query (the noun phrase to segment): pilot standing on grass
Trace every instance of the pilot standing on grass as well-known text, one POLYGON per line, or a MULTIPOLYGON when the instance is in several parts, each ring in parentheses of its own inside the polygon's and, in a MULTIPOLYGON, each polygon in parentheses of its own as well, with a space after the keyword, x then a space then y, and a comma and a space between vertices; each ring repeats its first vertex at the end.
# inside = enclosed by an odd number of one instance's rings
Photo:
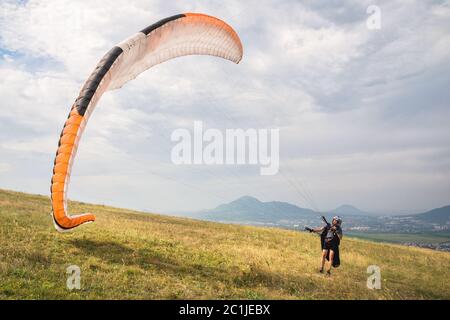
POLYGON ((321 228, 311 229, 312 232, 320 233, 321 237, 322 256, 320 273, 323 273, 325 265, 326 260, 330 261, 327 271, 327 275, 330 276, 331 274, 331 268, 332 266, 336 268, 340 265, 339 248, 340 242, 343 236, 341 225, 343 220, 338 216, 334 216, 331 224, 327 223, 327 225, 321 228))

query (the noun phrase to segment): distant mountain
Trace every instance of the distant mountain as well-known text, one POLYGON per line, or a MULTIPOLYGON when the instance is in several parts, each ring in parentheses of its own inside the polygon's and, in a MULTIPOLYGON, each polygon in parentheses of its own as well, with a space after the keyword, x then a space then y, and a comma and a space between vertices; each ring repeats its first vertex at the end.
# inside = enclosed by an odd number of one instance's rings
POLYGON ((220 205, 213 209, 200 211, 191 215, 193 217, 201 219, 217 221, 244 222, 254 222, 269 223, 286 220, 296 220, 300 218, 312 218, 317 217, 317 213, 310 209, 305 209, 289 203, 276 201, 267 202, 263 202, 251 196, 244 196, 229 203, 220 205))
POLYGON ((345 204, 347 205, 342 205, 335 209, 330 212, 332 213, 340 215, 346 215, 346 216, 350 215, 355 216, 355 215, 362 216, 368 216, 372 214, 359 209, 351 205, 345 204))
POLYGON ((443 224, 450 224, 450 205, 428 211, 424 213, 413 215, 413 217, 419 220, 430 223, 443 224))
MULTIPOLYGON (((263 224, 290 227, 301 225, 315 225, 320 223, 320 213, 285 202, 275 201, 267 202, 263 202, 251 196, 245 196, 228 203, 219 205, 216 208, 192 213, 185 213, 183 216, 204 220, 235 223, 250 224, 263 224)), ((450 229, 450 206, 443 207, 418 214, 395 216, 381 216, 363 211, 351 205, 346 204, 324 214, 329 220, 334 215, 340 215, 344 220, 346 230, 368 230, 386 232, 411 232, 445 230, 450 229), (439 224, 439 228, 435 227, 439 224)))

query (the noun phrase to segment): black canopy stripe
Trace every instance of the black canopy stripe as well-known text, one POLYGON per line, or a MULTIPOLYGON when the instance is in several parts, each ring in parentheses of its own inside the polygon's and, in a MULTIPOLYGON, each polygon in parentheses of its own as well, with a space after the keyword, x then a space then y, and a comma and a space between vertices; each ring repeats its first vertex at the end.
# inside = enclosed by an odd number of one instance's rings
MULTIPOLYGON (((93 96, 97 90, 100 83, 113 64, 119 56, 123 53, 123 49, 117 46, 113 47, 101 60, 86 82, 83 88, 75 102, 75 106, 77 110, 80 115, 84 116, 93 96)), ((183 14, 179 14, 161 20, 151 25, 140 31, 146 35, 150 34, 154 30, 158 28, 171 21, 181 18, 186 16, 183 14)))
POLYGON ((115 46, 104 56, 98 64, 96 68, 92 73, 88 79, 80 94, 76 100, 75 105, 79 114, 83 116, 85 113, 93 96, 97 90, 98 87, 101 81, 119 55, 123 52, 122 48, 115 46))
POLYGON ((161 20, 147 27, 140 31, 146 35, 147 35, 153 31, 154 30, 158 28, 171 21, 181 18, 185 17, 185 15, 183 14, 178 14, 161 20))

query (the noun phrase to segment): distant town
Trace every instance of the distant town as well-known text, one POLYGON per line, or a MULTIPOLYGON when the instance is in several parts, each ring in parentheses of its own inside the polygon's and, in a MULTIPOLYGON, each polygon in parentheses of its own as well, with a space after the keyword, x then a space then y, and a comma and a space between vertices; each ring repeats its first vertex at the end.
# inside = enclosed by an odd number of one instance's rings
POLYGON ((226 204, 223 204, 213 209, 198 212, 181 214, 193 218, 219 222, 282 228, 304 231, 305 226, 314 227, 324 225, 320 215, 325 215, 327 219, 331 219, 333 215, 340 215, 344 220, 343 229, 347 236, 356 237, 372 241, 386 242, 445 251, 450 251, 450 206, 434 209, 424 213, 407 215, 379 215, 365 212, 349 205, 344 205, 326 213, 317 212, 310 209, 302 208, 289 203, 276 201, 268 202, 263 202, 253 197, 245 196, 226 204))

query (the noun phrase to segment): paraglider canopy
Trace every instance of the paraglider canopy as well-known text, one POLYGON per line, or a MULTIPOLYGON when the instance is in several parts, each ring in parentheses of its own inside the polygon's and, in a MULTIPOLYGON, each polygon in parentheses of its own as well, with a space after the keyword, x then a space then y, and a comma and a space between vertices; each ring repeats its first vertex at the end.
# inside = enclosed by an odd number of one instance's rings
POLYGON ((111 49, 100 61, 84 84, 78 97, 72 107, 61 134, 55 160, 51 185, 52 215, 55 226, 58 231, 68 230, 95 220, 95 216, 90 213, 69 216, 67 212, 67 192, 72 167, 79 142, 86 124, 96 105, 104 92, 122 87, 125 83, 135 78, 141 73, 155 65, 174 58, 189 55, 212 55, 238 63, 242 60, 243 50, 241 42, 236 32, 222 20, 204 14, 192 13, 186 13, 169 17, 152 24, 111 49))

